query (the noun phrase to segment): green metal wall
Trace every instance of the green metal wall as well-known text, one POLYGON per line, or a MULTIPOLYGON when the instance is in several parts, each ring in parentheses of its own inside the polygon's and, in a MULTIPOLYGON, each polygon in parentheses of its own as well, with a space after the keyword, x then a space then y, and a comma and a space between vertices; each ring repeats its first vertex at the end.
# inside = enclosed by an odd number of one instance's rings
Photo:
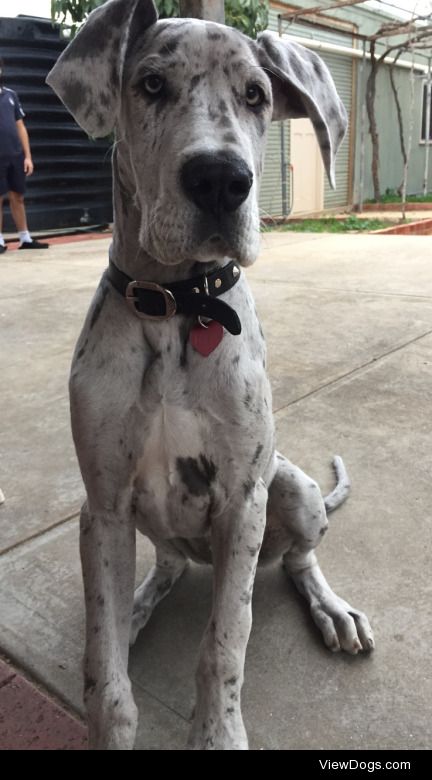
MULTIPOLYGON (((403 166, 399 143, 396 110, 389 80, 388 66, 383 66, 377 80, 376 114, 380 138, 380 173, 381 191, 397 188, 401 184, 403 166)), ((353 201, 358 201, 360 167, 359 163, 360 149, 360 124, 361 108, 364 101, 364 86, 361 82, 360 60, 354 66, 349 57, 323 53, 322 57, 329 66, 347 110, 351 110, 351 118, 356 117, 356 126, 351 129, 355 141, 353 145, 355 153, 353 163, 353 201), (357 72, 355 94, 351 94, 351 75, 353 66, 357 72)), ((424 171, 425 146, 420 139, 422 108, 422 78, 416 78, 413 139, 409 170, 408 193, 421 193, 424 171)), ((367 36, 375 33, 382 24, 390 21, 391 15, 384 12, 361 5, 331 10, 330 15, 356 25, 357 31, 367 36)), ((349 171, 349 146, 346 138, 341 148, 337 161, 337 190, 333 194, 327 183, 324 194, 325 207, 342 206, 349 193, 348 181, 349 171)), ((307 25, 293 25, 284 27, 284 32, 318 39, 350 47, 354 45, 348 36, 333 29, 324 30, 307 25)), ((410 92, 410 70, 397 67, 395 71, 404 117, 405 130, 408 135, 410 92)), ((371 170, 371 145, 366 121, 364 199, 373 197, 371 170)), ((326 4, 324 0, 292 0, 292 5, 307 7, 326 4)), ((416 61, 426 66, 429 51, 425 51, 423 56, 416 54, 416 61)), ((277 11, 272 10, 270 29, 277 29, 277 11)), ((432 164, 429 165, 428 189, 432 192, 432 164)), ((378 55, 386 47, 387 41, 378 46, 378 55)), ((401 59, 410 61, 410 54, 403 54, 401 59)), ((392 43, 396 43, 398 39, 393 37, 392 43)))
MULTIPOLYGON (((351 119, 352 97, 352 74, 354 65, 352 59, 342 55, 322 53, 321 56, 327 65, 334 79, 338 93, 348 113, 349 123, 345 137, 339 149, 336 159, 336 189, 332 190, 326 177, 324 184, 324 208, 333 208, 347 205, 349 201, 349 179, 351 119)), ((350 37, 345 45, 352 46, 350 37)))
MULTIPOLYGON (((376 117, 379 130, 380 162, 379 167, 381 194, 387 189, 395 190, 401 185, 403 173, 403 161, 400 146, 396 108, 389 77, 389 65, 383 65, 378 75, 376 86, 376 117)), ((414 119, 407 191, 409 195, 421 193, 424 173, 425 144, 421 142, 422 93, 423 77, 417 73, 415 81, 414 119)), ((410 86, 410 69, 395 68, 395 80, 403 113, 403 121, 405 133, 405 143, 407 144, 409 128, 410 86)), ((366 117, 365 160, 365 169, 363 195, 364 199, 373 198, 373 187, 371 169, 372 148, 368 131, 368 121, 366 117)), ((358 202, 360 171, 360 110, 358 110, 356 136, 358 140, 356 151, 354 191, 354 202, 358 202)), ((429 167, 428 192, 432 191, 432 161, 429 167)), ((364 84, 359 84, 359 106, 364 98, 364 84)), ((368 63, 366 69, 366 78, 371 68, 368 63)), ((403 59, 409 60, 409 55, 404 55, 403 59)))
MULTIPOLYGON (((281 142, 280 123, 273 123, 269 133, 260 196, 260 207, 262 216, 278 216, 283 214, 282 201, 281 142)), ((349 168, 350 128, 341 146, 336 162, 336 190, 332 190, 326 179, 324 190, 324 208, 333 208, 347 205, 349 196, 349 168)), ((352 59, 341 55, 322 53, 320 55, 331 71, 336 87, 349 115, 351 111, 352 97, 352 59)), ((320 40, 347 47, 353 46, 351 36, 332 30, 313 29, 307 25, 283 23, 283 33, 320 40)), ((285 124, 285 151, 287 164, 290 160, 290 121, 285 124)), ((278 11, 270 8, 269 21, 269 29, 278 32, 278 11)), ((290 171, 287 165, 288 203, 290 203, 290 171)))
MULTIPOLYGON (((282 165, 281 142, 281 122, 274 122, 269 129, 263 173, 261 181, 259 204, 261 217, 266 218, 279 216, 283 215, 282 190, 282 165)), ((284 141, 285 157, 288 164, 290 159, 290 123, 287 121, 283 123, 284 127, 283 137, 284 141)), ((269 29, 274 31, 278 30, 277 12, 271 9, 269 17, 269 29)), ((288 195, 288 205, 290 202, 290 183, 289 170, 288 165, 286 171, 288 195)))

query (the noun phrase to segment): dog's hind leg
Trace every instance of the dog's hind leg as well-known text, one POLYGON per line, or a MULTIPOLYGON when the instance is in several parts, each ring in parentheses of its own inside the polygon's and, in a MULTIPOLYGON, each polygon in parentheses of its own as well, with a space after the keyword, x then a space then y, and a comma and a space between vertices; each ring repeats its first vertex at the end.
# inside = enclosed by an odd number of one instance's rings
POLYGON ((299 591, 309 603, 312 617, 323 636, 326 646, 333 651, 344 650, 352 654, 373 649, 374 643, 372 632, 366 615, 352 607, 332 591, 320 569, 314 550, 321 540, 328 527, 326 508, 330 511, 336 508, 349 494, 349 482, 342 462, 339 458, 334 465, 338 480, 337 486, 327 497, 323 499, 318 484, 278 453, 276 474, 270 486, 267 511, 270 530, 276 539, 276 529, 279 529, 286 546, 283 558, 284 567, 299 591))
POLYGON ((176 581, 181 575, 187 565, 187 558, 169 542, 164 542, 156 546, 156 563, 149 572, 142 583, 135 591, 130 637, 129 641, 130 645, 134 644, 139 633, 148 621, 155 607, 170 591, 176 581))

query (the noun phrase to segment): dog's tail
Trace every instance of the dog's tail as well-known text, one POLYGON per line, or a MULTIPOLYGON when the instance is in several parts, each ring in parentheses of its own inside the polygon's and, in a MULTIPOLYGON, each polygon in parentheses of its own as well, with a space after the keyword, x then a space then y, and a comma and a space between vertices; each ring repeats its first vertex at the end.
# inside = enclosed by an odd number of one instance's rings
POLYGON ((351 485, 345 466, 341 457, 336 455, 333 459, 332 463, 337 479, 336 485, 332 491, 328 495, 324 497, 324 502, 327 513, 330 513, 340 506, 349 496, 351 485))

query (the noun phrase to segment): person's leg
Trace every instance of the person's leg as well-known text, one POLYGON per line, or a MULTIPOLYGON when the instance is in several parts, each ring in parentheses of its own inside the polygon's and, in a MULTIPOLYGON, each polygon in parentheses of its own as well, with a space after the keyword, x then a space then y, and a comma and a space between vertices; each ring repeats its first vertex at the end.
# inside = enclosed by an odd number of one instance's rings
POLYGON ((10 207, 13 219, 18 233, 28 233, 28 229, 24 201, 24 195, 18 192, 10 191, 8 194, 10 207))
POLYGON ((0 224, 0 254, 4 253, 7 249, 6 243, 2 234, 3 218, 3 200, 8 188, 6 181, 6 161, 2 158, 0 158, 0 224))
POLYGON ((24 194, 11 191, 8 194, 11 212, 20 240, 20 249, 39 249, 48 248, 48 244, 37 241, 32 238, 28 230, 24 199, 24 194))
POLYGON ((12 215, 20 240, 20 249, 37 249, 48 248, 48 244, 33 240, 28 230, 27 220, 24 200, 25 184, 25 177, 23 161, 23 156, 21 155, 11 161, 8 171, 9 190, 8 194, 10 207, 12 215))

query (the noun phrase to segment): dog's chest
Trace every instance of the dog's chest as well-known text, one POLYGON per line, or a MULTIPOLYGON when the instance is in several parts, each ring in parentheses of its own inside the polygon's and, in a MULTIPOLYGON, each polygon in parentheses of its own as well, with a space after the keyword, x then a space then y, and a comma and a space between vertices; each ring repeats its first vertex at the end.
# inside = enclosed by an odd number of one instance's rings
POLYGON ((260 441, 259 452, 263 449, 266 438, 270 436, 271 424, 267 418, 271 408, 268 386, 261 359, 254 361, 257 373, 252 378, 250 371, 252 358, 247 343, 228 334, 210 356, 204 357, 192 349, 184 332, 152 344, 155 356, 146 371, 141 387, 141 406, 145 423, 134 471, 135 502, 137 510, 137 524, 144 533, 159 538, 181 537, 192 538, 207 534, 210 513, 221 511, 233 495, 250 477, 248 470, 260 441))
POLYGON ((158 406, 152 408, 142 453, 136 465, 135 487, 141 524, 145 526, 146 532, 153 532, 156 536, 198 535, 202 533, 208 504, 210 483, 204 471, 200 470, 200 457, 206 450, 206 420, 202 414, 162 400, 158 406))
POLYGON ((155 359, 146 373, 141 390, 141 406, 144 412, 145 428, 140 443, 140 454, 136 461, 134 481, 137 523, 141 530, 158 538, 203 536, 208 529, 208 518, 210 506, 223 500, 224 491, 222 486, 225 480, 217 440, 220 436, 216 397, 218 380, 211 374, 217 370, 213 359, 193 354, 191 348, 181 340, 172 339, 169 343, 160 345, 155 359))

